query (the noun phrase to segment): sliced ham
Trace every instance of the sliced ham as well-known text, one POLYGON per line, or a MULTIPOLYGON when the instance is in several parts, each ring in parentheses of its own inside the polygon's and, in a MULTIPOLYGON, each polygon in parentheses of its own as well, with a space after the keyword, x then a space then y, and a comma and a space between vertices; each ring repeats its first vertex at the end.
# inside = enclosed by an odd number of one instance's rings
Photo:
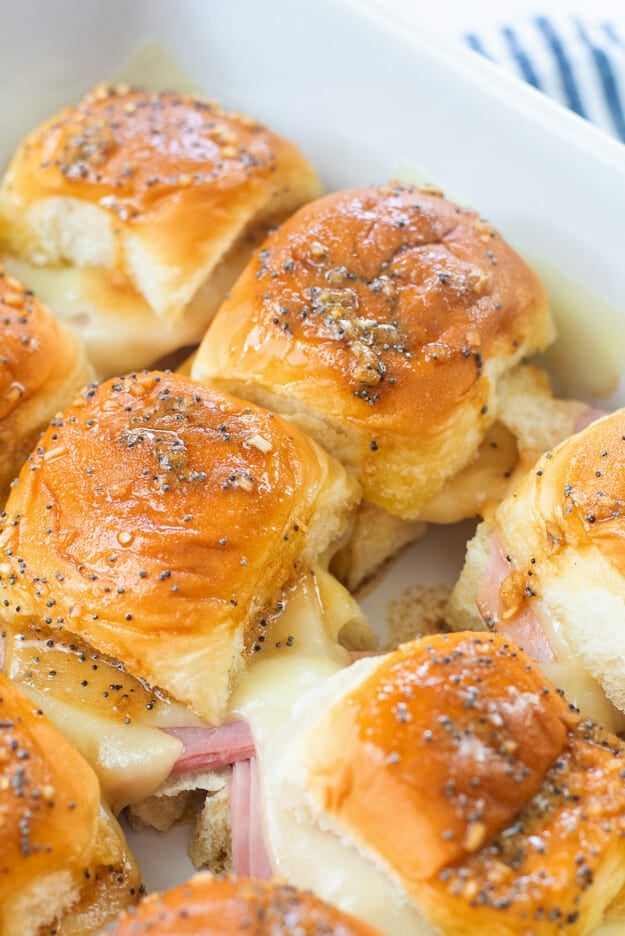
POLYGON ((533 610, 531 599, 524 600, 514 615, 507 616, 501 599, 500 590, 502 583, 512 571, 511 565, 507 560, 497 535, 492 538, 491 548, 485 574, 477 599, 477 606, 484 620, 523 649, 537 662, 555 662, 556 658, 551 644, 539 619, 533 610))
POLYGON ((253 757, 249 762, 250 766, 250 799, 249 822, 249 859, 250 873, 252 877, 263 880, 269 880, 272 876, 272 869, 265 845, 263 822, 263 798, 259 768, 257 758, 253 757))
POLYGON ((231 788, 231 816, 233 869, 237 874, 250 876, 262 880, 269 880, 272 875, 272 869, 265 845, 262 818, 262 791, 257 760, 254 756, 251 760, 234 763, 232 771, 231 788))
POLYGON ((250 876, 251 872, 250 861, 250 820, 251 798, 251 769, 249 760, 238 761, 233 765, 230 790, 232 850, 233 871, 241 875, 250 876))
POLYGON ((244 720, 225 724, 216 728, 182 728, 163 729, 183 742, 184 751, 172 770, 172 776, 196 770, 207 770, 232 765, 230 792, 233 870, 239 874, 262 879, 271 879, 272 869, 264 841, 262 789, 254 742, 249 725, 244 720))
POLYGON ((164 729, 167 733, 179 739, 184 745, 183 752, 173 768, 172 776, 199 770, 209 770, 247 760, 255 754, 255 745, 249 725, 244 721, 234 721, 215 728, 187 727, 164 729))

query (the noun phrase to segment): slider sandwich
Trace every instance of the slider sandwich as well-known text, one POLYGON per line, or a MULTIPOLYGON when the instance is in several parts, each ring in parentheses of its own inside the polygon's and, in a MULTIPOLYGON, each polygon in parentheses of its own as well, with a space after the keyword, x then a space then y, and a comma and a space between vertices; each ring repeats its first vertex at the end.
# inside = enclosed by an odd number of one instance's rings
POLYGON ((598 420, 544 455, 478 530, 468 546, 465 567, 450 599, 449 616, 453 627, 495 629, 523 647, 578 706, 617 730, 625 728, 625 552, 622 545, 625 532, 625 409, 598 420))
POLYGON ((100 801, 100 788, 94 771, 33 702, 0 673, 0 936, 42 936, 55 933, 59 936, 85 936, 95 933, 137 899, 142 891, 138 869, 118 824, 100 801))
POLYGON ((152 894, 105 931, 111 936, 139 936, 144 933, 178 936, 185 934, 199 934, 206 936, 291 936, 380 936, 370 926, 328 905, 311 894, 281 883, 231 877, 214 877, 208 874, 198 874, 187 883, 163 893, 152 894))
POLYGON ((387 936, 596 936, 625 931, 625 744, 571 706, 528 656, 497 634, 455 633, 418 639, 387 655, 362 661, 323 680, 283 710, 274 707, 272 720, 258 698, 240 698, 240 711, 249 719, 256 743, 262 789, 248 788, 248 808, 233 804, 233 835, 242 841, 234 865, 265 862, 268 871, 375 925, 387 936), (247 836, 236 827, 247 821, 247 836))
POLYGON ((523 447, 544 451, 543 439, 569 435, 584 406, 551 406, 551 391, 539 371, 519 367, 524 358, 544 348, 555 337, 545 291, 537 277, 491 226, 472 211, 461 209, 437 194, 400 183, 338 192, 306 205, 269 237, 252 259, 221 306, 200 347, 192 367, 192 376, 281 412, 304 429, 360 478, 364 498, 349 547, 336 565, 350 588, 372 573, 385 557, 424 530, 423 521, 448 523, 480 513, 486 499, 504 493, 523 447), (537 402, 544 433, 534 430, 537 402))
POLYGON ((0 188, 0 252, 9 270, 28 282, 59 316, 77 329, 97 370, 104 376, 149 365, 162 355, 199 340, 219 303, 258 243, 272 226, 321 191, 317 175, 298 149, 251 118, 223 110, 212 101, 171 93, 149 93, 122 86, 101 85, 30 133, 16 150, 0 188))
POLYGON ((91 379, 92 372, 81 344, 70 328, 55 319, 47 308, 38 301, 30 290, 0 267, 0 509, 4 504, 12 481, 35 444, 39 435, 56 412, 70 401, 80 387, 91 379))
MULTIPOLYGON (((254 683, 254 661, 271 653, 292 660, 313 652, 344 664, 350 657, 337 640, 362 649, 372 645, 372 636, 356 603, 324 568, 359 498, 358 485, 342 467, 292 425, 262 409, 172 374, 145 371, 89 387, 55 418, 23 468, 0 520, 0 618, 4 635, 5 672, 46 711, 95 768, 114 812, 153 793, 167 777, 195 791, 199 772, 218 767, 203 787, 216 794, 228 784, 228 764, 250 752, 249 727, 236 721, 229 704, 232 690, 242 682, 254 683)), ((187 808, 176 801, 166 825, 187 808)))

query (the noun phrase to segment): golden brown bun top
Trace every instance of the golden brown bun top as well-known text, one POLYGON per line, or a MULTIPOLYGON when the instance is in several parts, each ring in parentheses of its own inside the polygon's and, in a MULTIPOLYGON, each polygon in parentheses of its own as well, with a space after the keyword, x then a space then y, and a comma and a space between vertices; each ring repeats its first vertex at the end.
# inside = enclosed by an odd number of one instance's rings
POLYGON ((489 398, 482 371, 491 358, 512 359, 543 346, 552 335, 545 291, 537 277, 495 231, 474 212, 462 209, 440 196, 402 183, 336 192, 303 207, 266 240, 224 302, 199 351, 193 375, 215 376, 259 382, 279 394, 294 396, 321 413, 359 427, 379 447, 366 455, 372 471, 386 441, 434 436, 446 429, 458 406, 472 400, 478 409, 489 398))
MULTIPOLYGON (((147 372, 118 378, 87 388, 50 426, 20 474, 0 523, 0 593, 5 601, 5 615, 17 626, 25 617, 81 635, 97 649, 125 662, 129 671, 191 703, 172 688, 159 683, 160 667, 175 667, 177 655, 181 656, 179 678, 193 697, 188 666, 198 663, 200 653, 226 652, 236 630, 247 627, 251 610, 260 611, 296 573, 302 558, 314 560, 327 543, 313 540, 308 529, 327 490, 338 479, 346 499, 356 497, 355 486, 338 466, 295 427, 268 412, 174 374, 147 372)), ((196 673, 206 690, 211 681, 196 673)))
POLYGON ((67 328, 56 320, 47 308, 43 305, 16 278, 6 275, 0 266, 0 432, 3 424, 21 403, 29 399, 45 384, 72 367, 75 354, 75 342, 71 341, 67 328))
MULTIPOLYGON (((580 550, 592 543, 624 575, 625 567, 625 410, 621 409, 593 423, 582 431, 572 436, 542 458, 525 477, 511 499, 500 506, 496 518, 506 543, 509 535, 525 535, 525 528, 530 527, 531 538, 527 536, 527 546, 534 549, 532 572, 540 577, 540 559, 544 556, 550 560, 566 545, 580 550)), ((519 579, 519 587, 526 587, 519 579)))
POLYGON ((609 907, 608 919, 620 920, 620 928, 606 931, 620 934, 623 928, 623 886, 625 878, 625 788, 623 768, 625 749, 622 741, 586 719, 574 719, 568 734, 567 747, 552 765, 535 797, 531 798, 503 831, 478 852, 468 853, 420 887, 419 897, 439 931, 484 936, 527 936, 553 936, 554 932, 579 936, 602 932, 598 927, 609 907))
POLYGON ((77 871, 83 863, 88 864, 95 837, 100 803, 100 791, 95 773, 30 699, 20 693, 4 675, 0 674, 0 905, 45 873, 64 868, 77 871))
POLYGON ((382 658, 372 674, 331 708, 314 729, 306 755, 309 772, 308 783, 323 810, 363 844, 383 857, 411 885, 432 877, 442 868, 479 849, 505 827, 540 787, 547 773, 566 745, 568 707, 524 654, 499 637, 464 633, 421 638, 382 658))
POLYGON ((28 192, 28 200, 54 196, 69 196, 98 203, 116 213, 120 222, 139 222, 168 200, 183 197, 185 190, 209 189, 217 207, 222 194, 245 185, 250 178, 271 176, 278 160, 295 147, 269 131, 255 120, 223 110, 212 102, 191 96, 167 92, 155 93, 105 84, 97 87, 74 106, 68 107, 26 137, 11 167, 12 187, 28 192))
POLYGON ((207 874, 198 874, 185 884, 163 893, 150 895, 107 932, 114 936, 128 936, 145 933, 168 934, 201 934, 205 936, 265 936, 289 936, 294 933, 309 936, 376 936, 377 930, 325 903, 311 894, 280 883, 232 877, 217 878, 207 874))

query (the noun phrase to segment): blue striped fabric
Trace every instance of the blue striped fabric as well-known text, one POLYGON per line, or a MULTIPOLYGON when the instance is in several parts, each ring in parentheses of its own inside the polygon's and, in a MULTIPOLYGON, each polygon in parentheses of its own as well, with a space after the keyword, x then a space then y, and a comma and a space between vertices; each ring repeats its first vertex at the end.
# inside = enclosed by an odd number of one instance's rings
POLYGON ((621 22, 588 21, 570 17, 551 17, 543 15, 503 24, 464 34, 465 41, 473 50, 507 68, 536 88, 557 99, 579 115, 588 119, 625 142, 625 19, 621 22))

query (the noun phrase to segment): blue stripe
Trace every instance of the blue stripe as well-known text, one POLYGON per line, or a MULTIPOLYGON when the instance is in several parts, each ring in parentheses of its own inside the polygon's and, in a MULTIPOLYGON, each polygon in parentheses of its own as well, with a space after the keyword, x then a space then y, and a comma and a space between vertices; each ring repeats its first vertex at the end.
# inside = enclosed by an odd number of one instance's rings
POLYGON ((615 126, 617 133, 621 140, 625 141, 625 117, 618 85, 610 59, 604 49, 594 44, 580 21, 576 21, 577 30, 580 37, 590 51, 595 64, 607 106, 615 126))
POLYGON ((622 39, 618 33, 615 26, 612 22, 604 22, 602 25, 602 29, 611 41, 616 45, 623 47, 624 43, 622 39))
POLYGON ((474 33, 466 33, 464 38, 468 45, 476 52, 489 59, 493 59, 486 50, 480 37, 474 33))
POLYGON ((517 64, 523 78, 537 89, 542 90, 541 83, 536 72, 532 61, 521 44, 515 31, 509 27, 503 27, 501 32, 506 41, 511 53, 517 64))
POLYGON ((569 108, 581 116, 587 117, 570 62, 567 56, 562 42, 548 17, 536 17, 535 23, 545 40, 556 61, 564 94, 569 108))

